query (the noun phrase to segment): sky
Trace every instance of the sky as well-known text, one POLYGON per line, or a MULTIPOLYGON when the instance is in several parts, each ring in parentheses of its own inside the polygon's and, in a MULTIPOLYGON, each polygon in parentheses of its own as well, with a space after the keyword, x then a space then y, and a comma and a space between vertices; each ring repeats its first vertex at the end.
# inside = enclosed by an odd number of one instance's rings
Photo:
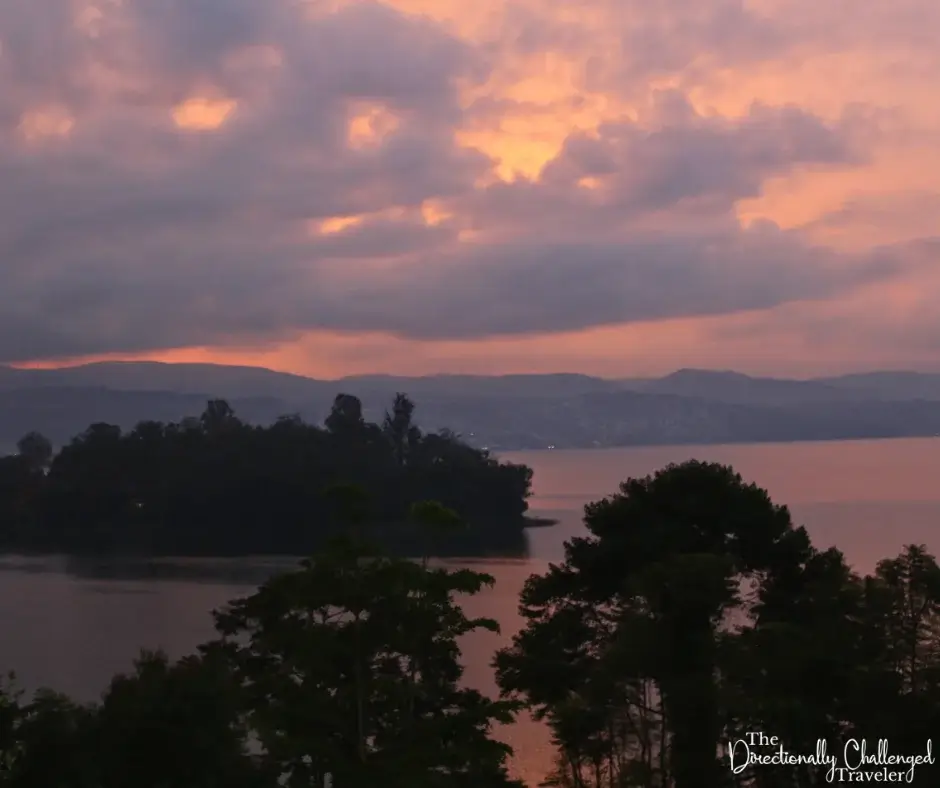
POLYGON ((940 47, 940 4, 933 0, 391 0, 387 2, 262 0, 10 0, 0 3, 0 363, 46 366, 110 358, 252 364, 321 377, 376 372, 403 374, 577 371, 608 377, 654 375, 689 366, 798 377, 882 368, 940 370, 940 47))

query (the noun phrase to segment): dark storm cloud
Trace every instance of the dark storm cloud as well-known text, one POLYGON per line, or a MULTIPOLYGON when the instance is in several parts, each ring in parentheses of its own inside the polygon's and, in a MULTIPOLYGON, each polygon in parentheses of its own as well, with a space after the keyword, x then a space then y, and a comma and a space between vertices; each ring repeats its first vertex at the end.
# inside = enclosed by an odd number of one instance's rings
POLYGON ((561 330, 619 322, 732 312, 829 295, 895 272, 892 264, 840 258, 766 226, 742 231, 731 214, 736 200, 759 194, 765 179, 807 165, 842 166, 857 161, 850 127, 828 124, 796 108, 757 107, 736 121, 698 116, 681 94, 663 93, 651 119, 603 125, 596 136, 573 135, 538 180, 478 187, 494 162, 455 143, 455 132, 465 120, 458 86, 486 79, 495 50, 459 40, 434 23, 376 3, 358 3, 333 11, 285 0, 125 0, 75 24, 70 2, 0 4, 0 361, 257 341, 315 328, 386 331, 412 337, 473 337, 561 330), (171 106, 206 89, 207 84, 238 103, 222 129, 204 132, 183 132, 172 124, 171 106), (355 149, 346 142, 347 123, 360 102, 383 105, 399 124, 380 144, 355 149), (24 142, 19 125, 26 112, 52 112, 64 112, 74 123, 68 136, 24 142), (315 235, 314 220, 359 215, 360 223, 330 235, 315 235), (420 221, 420 207, 428 201, 442 204, 451 217, 431 228, 420 221), (664 212, 679 218, 670 232, 643 229, 649 215, 664 212), (689 212, 707 220, 700 229, 682 219, 689 212), (584 177, 602 182, 596 191, 577 186, 584 177), (479 240, 456 240, 467 231, 483 231, 479 240))

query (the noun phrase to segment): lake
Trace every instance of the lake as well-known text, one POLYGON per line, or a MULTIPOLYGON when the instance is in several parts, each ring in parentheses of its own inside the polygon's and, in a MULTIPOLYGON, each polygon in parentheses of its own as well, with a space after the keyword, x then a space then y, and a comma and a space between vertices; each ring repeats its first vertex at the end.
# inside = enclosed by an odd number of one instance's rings
MULTIPOLYGON (((767 488, 775 502, 789 505, 796 523, 806 525, 818 547, 838 545, 858 571, 870 571, 879 559, 897 554, 906 543, 924 543, 934 552, 940 549, 940 483, 940 438, 873 441, 520 452, 503 454, 503 458, 529 464, 534 470, 533 513, 557 518, 558 525, 530 530, 530 559, 472 562, 497 578, 496 587, 466 604, 469 615, 487 615, 501 621, 502 635, 478 635, 463 645, 468 683, 491 692, 495 690, 489 665, 494 650, 519 627, 516 597, 526 577, 563 557, 563 541, 580 531, 582 505, 614 492, 625 477, 646 475, 668 463, 693 458, 732 464, 746 479, 767 488)), ((294 565, 292 559, 178 560, 125 565, 53 558, 30 560, 8 555, 0 560, 0 670, 16 669, 22 687, 48 686, 85 700, 95 699, 113 673, 127 669, 141 647, 164 649, 175 657, 189 652, 213 635, 209 612, 234 597, 245 595, 268 574, 294 565)), ((525 719, 504 734, 517 751, 515 767, 534 786, 550 766, 551 752, 545 730, 525 719)))

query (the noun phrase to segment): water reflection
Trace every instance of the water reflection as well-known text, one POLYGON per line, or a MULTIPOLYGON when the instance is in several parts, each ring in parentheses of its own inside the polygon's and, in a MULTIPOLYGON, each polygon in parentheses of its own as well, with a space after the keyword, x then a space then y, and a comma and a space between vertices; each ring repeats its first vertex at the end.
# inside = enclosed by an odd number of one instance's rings
MULTIPOLYGON (((259 586, 274 575, 299 568, 301 556, 259 557, 252 556, 226 559, 192 558, 129 558, 74 556, 55 556, 33 557, 14 555, 0 556, 0 572, 34 575, 66 575, 77 580, 90 581, 128 581, 148 583, 163 581, 253 587, 259 586)), ((506 557, 459 557, 430 559, 433 565, 457 567, 464 566, 489 573, 496 567, 521 567, 529 571, 540 562, 526 558, 506 557)))
POLYGON ((274 574, 297 567, 298 557, 251 557, 234 559, 142 558, 127 558, 76 556, 60 556, 30 557, 9 555, 0 558, 0 571, 33 574, 63 574, 82 580, 131 581, 188 581, 234 585, 256 586, 274 574))

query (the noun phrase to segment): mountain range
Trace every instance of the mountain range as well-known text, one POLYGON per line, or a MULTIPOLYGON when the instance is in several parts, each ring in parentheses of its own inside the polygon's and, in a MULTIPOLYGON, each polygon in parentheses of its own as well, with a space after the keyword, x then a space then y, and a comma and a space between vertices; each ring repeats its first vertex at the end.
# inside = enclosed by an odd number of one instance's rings
POLYGON ((31 428, 41 431, 58 445, 100 420, 129 428, 143 419, 169 421, 200 414, 208 398, 226 398, 241 418, 252 423, 269 423, 281 415, 296 413, 308 420, 321 423, 337 393, 355 394, 362 400, 367 418, 378 420, 396 392, 405 392, 417 403, 416 420, 425 430, 451 428, 473 443, 497 450, 667 444, 681 444, 929 436, 940 434, 940 374, 900 371, 873 372, 804 380, 755 377, 728 371, 684 369, 659 378, 604 379, 580 374, 392 376, 371 375, 322 380, 255 367, 147 362, 102 362, 73 367, 37 370, 0 366, 0 448, 9 451, 19 437, 31 428))

